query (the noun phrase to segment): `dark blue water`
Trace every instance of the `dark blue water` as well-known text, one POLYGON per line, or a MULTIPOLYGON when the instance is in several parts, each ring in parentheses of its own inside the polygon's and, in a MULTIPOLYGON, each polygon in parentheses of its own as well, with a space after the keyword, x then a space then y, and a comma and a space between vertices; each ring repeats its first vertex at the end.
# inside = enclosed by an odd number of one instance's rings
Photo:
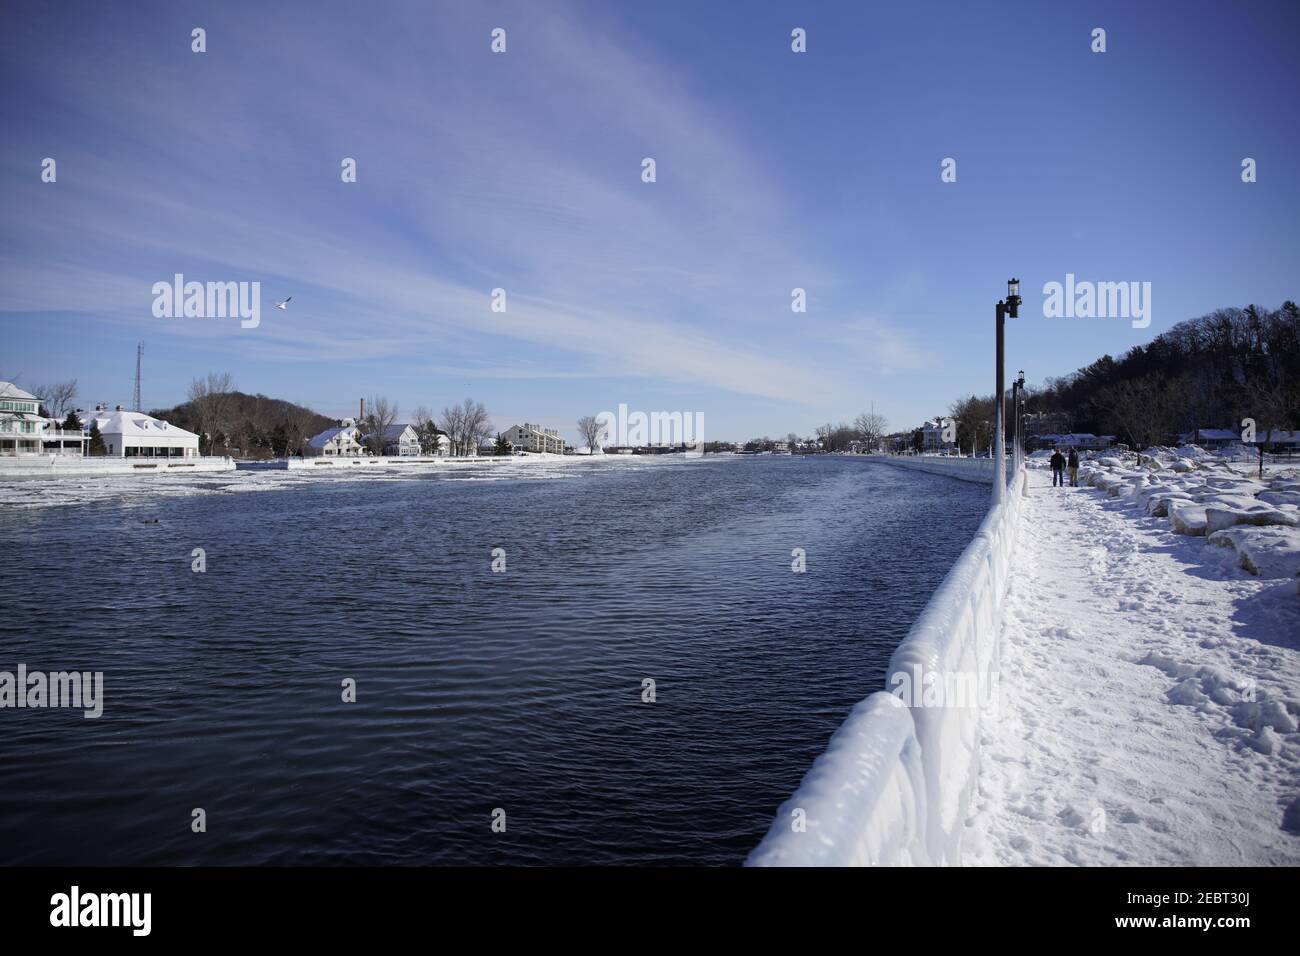
POLYGON ((737 864, 751 850, 853 703, 881 686, 889 654, 972 534, 987 504, 988 488, 858 460, 766 457, 452 470, 397 481, 239 474, 151 487, 149 478, 29 485, 31 498, 87 497, 82 503, 25 508, 12 486, 0 515, 0 670, 97 670, 105 673, 104 716, 94 721, 68 710, 0 709, 0 862, 32 864, 737 864), (506 549, 506 573, 491 572, 492 548, 506 549), (191 810, 206 810, 207 833, 191 832, 191 810), (357 681, 357 703, 340 701, 344 678, 357 681), (206 549, 207 572, 191 571, 193 547, 206 549), (807 550, 807 573, 790 570, 795 547, 807 550), (656 681, 656 702, 641 701, 644 678, 656 681), (491 829, 495 808, 505 810, 506 832, 491 829))

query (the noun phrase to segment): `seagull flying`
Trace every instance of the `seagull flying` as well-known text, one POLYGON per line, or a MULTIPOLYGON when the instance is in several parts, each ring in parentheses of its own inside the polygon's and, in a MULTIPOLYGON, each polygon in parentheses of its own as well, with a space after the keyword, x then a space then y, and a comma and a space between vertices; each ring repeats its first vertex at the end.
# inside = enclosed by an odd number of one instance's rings
POLYGON ((284 300, 275 304, 275 308, 282 310, 286 310, 288 302, 292 299, 291 295, 284 300))

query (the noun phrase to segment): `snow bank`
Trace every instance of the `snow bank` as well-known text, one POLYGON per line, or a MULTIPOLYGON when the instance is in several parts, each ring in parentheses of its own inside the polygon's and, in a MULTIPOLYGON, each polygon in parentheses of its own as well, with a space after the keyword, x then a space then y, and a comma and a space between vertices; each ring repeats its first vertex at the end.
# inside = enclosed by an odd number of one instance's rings
POLYGON ((791 798, 782 807, 769 832, 747 862, 752 865, 878 865, 949 864, 961 863, 961 836, 978 773, 981 716, 987 711, 989 689, 995 691, 999 656, 998 638, 1017 521, 1023 499, 1025 475, 1020 473, 1002 505, 993 508, 892 657, 888 670, 887 694, 876 693, 858 705, 791 798), (791 825, 798 808, 806 812, 806 828, 791 825), (907 706, 881 699, 893 696, 907 706))

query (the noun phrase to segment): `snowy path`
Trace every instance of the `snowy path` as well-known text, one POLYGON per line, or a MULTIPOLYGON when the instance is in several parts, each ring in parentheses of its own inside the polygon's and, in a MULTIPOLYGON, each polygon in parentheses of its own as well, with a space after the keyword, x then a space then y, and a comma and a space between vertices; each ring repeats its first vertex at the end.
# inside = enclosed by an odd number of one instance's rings
POLYGON ((984 723, 979 788, 964 844, 964 858, 971 864, 1131 865, 1300 864, 1300 738, 1295 721, 1300 709, 1300 602, 1295 581, 1259 580, 1236 568, 1231 550, 1209 546, 1204 538, 1174 535, 1164 519, 1152 518, 1093 488, 1053 489, 1044 472, 1031 472, 1031 494, 1022 513, 1003 634, 998 711, 984 723))

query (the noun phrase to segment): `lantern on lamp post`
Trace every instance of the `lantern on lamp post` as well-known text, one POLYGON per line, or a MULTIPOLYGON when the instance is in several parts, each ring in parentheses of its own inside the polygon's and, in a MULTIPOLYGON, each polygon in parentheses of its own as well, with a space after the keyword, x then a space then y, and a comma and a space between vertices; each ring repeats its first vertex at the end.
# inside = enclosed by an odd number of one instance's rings
POLYGON ((1004 421, 1005 388, 1004 383, 1004 325, 1006 317, 1017 318, 1020 301, 1018 278, 1010 278, 1007 283, 1007 295, 1005 301, 999 301, 996 306, 996 364, 994 440, 995 468, 993 501, 995 505, 1001 503, 1005 497, 1006 476, 1004 421))

